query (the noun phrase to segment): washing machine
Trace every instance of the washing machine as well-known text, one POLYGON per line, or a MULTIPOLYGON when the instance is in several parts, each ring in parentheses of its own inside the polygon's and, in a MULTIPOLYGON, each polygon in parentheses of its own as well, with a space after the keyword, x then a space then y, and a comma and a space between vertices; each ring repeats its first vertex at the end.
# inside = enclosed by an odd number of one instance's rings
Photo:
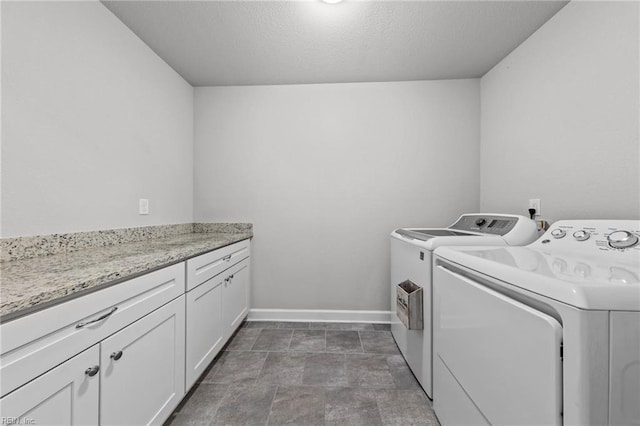
POLYGON ((391 274, 391 332, 404 358, 427 395, 432 398, 432 253, 435 248, 441 246, 477 245, 482 246, 513 246, 529 244, 537 238, 538 234, 535 222, 525 216, 501 214, 485 214, 476 213, 462 215, 451 226, 444 228, 400 228, 392 232, 390 240, 391 274), (408 328, 398 315, 404 309, 406 301, 399 292, 398 285, 408 283, 420 290, 418 295, 420 312, 411 312, 412 317, 418 317, 417 329, 410 323, 408 328))
POLYGON ((640 220, 577 220, 556 222, 541 238, 526 247, 440 247, 434 251, 434 323, 434 409, 442 425, 490 425, 494 424, 569 425, 640 425, 640 220))

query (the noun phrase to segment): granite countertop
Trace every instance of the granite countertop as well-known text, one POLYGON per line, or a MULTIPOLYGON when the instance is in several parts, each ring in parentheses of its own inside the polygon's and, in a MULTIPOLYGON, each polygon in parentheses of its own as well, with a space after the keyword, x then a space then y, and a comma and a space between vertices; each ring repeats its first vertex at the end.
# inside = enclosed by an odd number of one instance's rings
POLYGON ((0 321, 4 322, 82 295, 126 280, 248 238, 254 236, 250 228, 221 232, 193 232, 165 237, 98 247, 85 248, 71 252, 0 262, 0 321))

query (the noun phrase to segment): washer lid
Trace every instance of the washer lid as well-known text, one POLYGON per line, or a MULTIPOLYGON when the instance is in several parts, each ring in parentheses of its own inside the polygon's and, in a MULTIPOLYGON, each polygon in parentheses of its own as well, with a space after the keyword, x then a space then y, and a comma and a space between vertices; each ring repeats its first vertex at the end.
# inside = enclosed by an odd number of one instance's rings
POLYGON ((501 281, 506 285, 511 285, 579 308, 593 310, 619 310, 640 311, 640 258, 632 258, 618 259, 614 256, 582 256, 564 252, 551 252, 530 247, 440 247, 434 252, 437 256, 501 281))
POLYGON ((410 238, 415 239, 422 241, 426 241, 430 239, 435 237, 446 236, 478 236, 478 234, 467 232, 457 231, 449 229, 418 229, 414 228, 412 229, 397 229, 395 232, 400 235, 410 238))

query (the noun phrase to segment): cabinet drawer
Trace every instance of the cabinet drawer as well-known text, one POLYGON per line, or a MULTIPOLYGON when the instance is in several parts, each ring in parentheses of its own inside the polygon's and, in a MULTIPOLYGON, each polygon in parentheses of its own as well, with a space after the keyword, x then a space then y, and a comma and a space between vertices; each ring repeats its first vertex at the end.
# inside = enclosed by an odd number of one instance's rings
POLYGON ((0 395, 4 395, 21 385, 45 372, 184 293, 185 272, 183 262, 86 295, 15 320, 0 325, 1 340, 0 345, 0 373, 2 377, 0 384, 0 395))
POLYGON ((249 256, 250 252, 250 240, 247 239, 213 251, 188 260, 187 261, 187 291, 192 289, 220 273, 249 256))

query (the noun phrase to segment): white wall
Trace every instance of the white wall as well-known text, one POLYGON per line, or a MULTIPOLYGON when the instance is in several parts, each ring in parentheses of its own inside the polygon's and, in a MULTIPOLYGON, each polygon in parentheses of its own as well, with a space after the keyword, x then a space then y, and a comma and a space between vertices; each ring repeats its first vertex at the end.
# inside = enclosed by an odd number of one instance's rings
POLYGON ((64 2, 10 2, 2 1, 2 237, 82 231, 122 227, 191 222, 193 213, 193 89, 98 1, 64 2), (150 216, 138 216, 138 198, 150 198, 150 216))
POLYGON ((254 223, 252 308, 378 310, 389 310, 389 234, 394 228, 404 226, 446 226, 461 213, 477 210, 479 202, 479 80, 450 81, 195 88, 195 221, 240 221, 254 223))
POLYGON ((542 198, 542 215, 550 221, 575 218, 640 218, 639 85, 639 15, 637 2, 574 2, 568 5, 481 79, 481 210, 520 213, 526 211, 528 198, 542 198))

